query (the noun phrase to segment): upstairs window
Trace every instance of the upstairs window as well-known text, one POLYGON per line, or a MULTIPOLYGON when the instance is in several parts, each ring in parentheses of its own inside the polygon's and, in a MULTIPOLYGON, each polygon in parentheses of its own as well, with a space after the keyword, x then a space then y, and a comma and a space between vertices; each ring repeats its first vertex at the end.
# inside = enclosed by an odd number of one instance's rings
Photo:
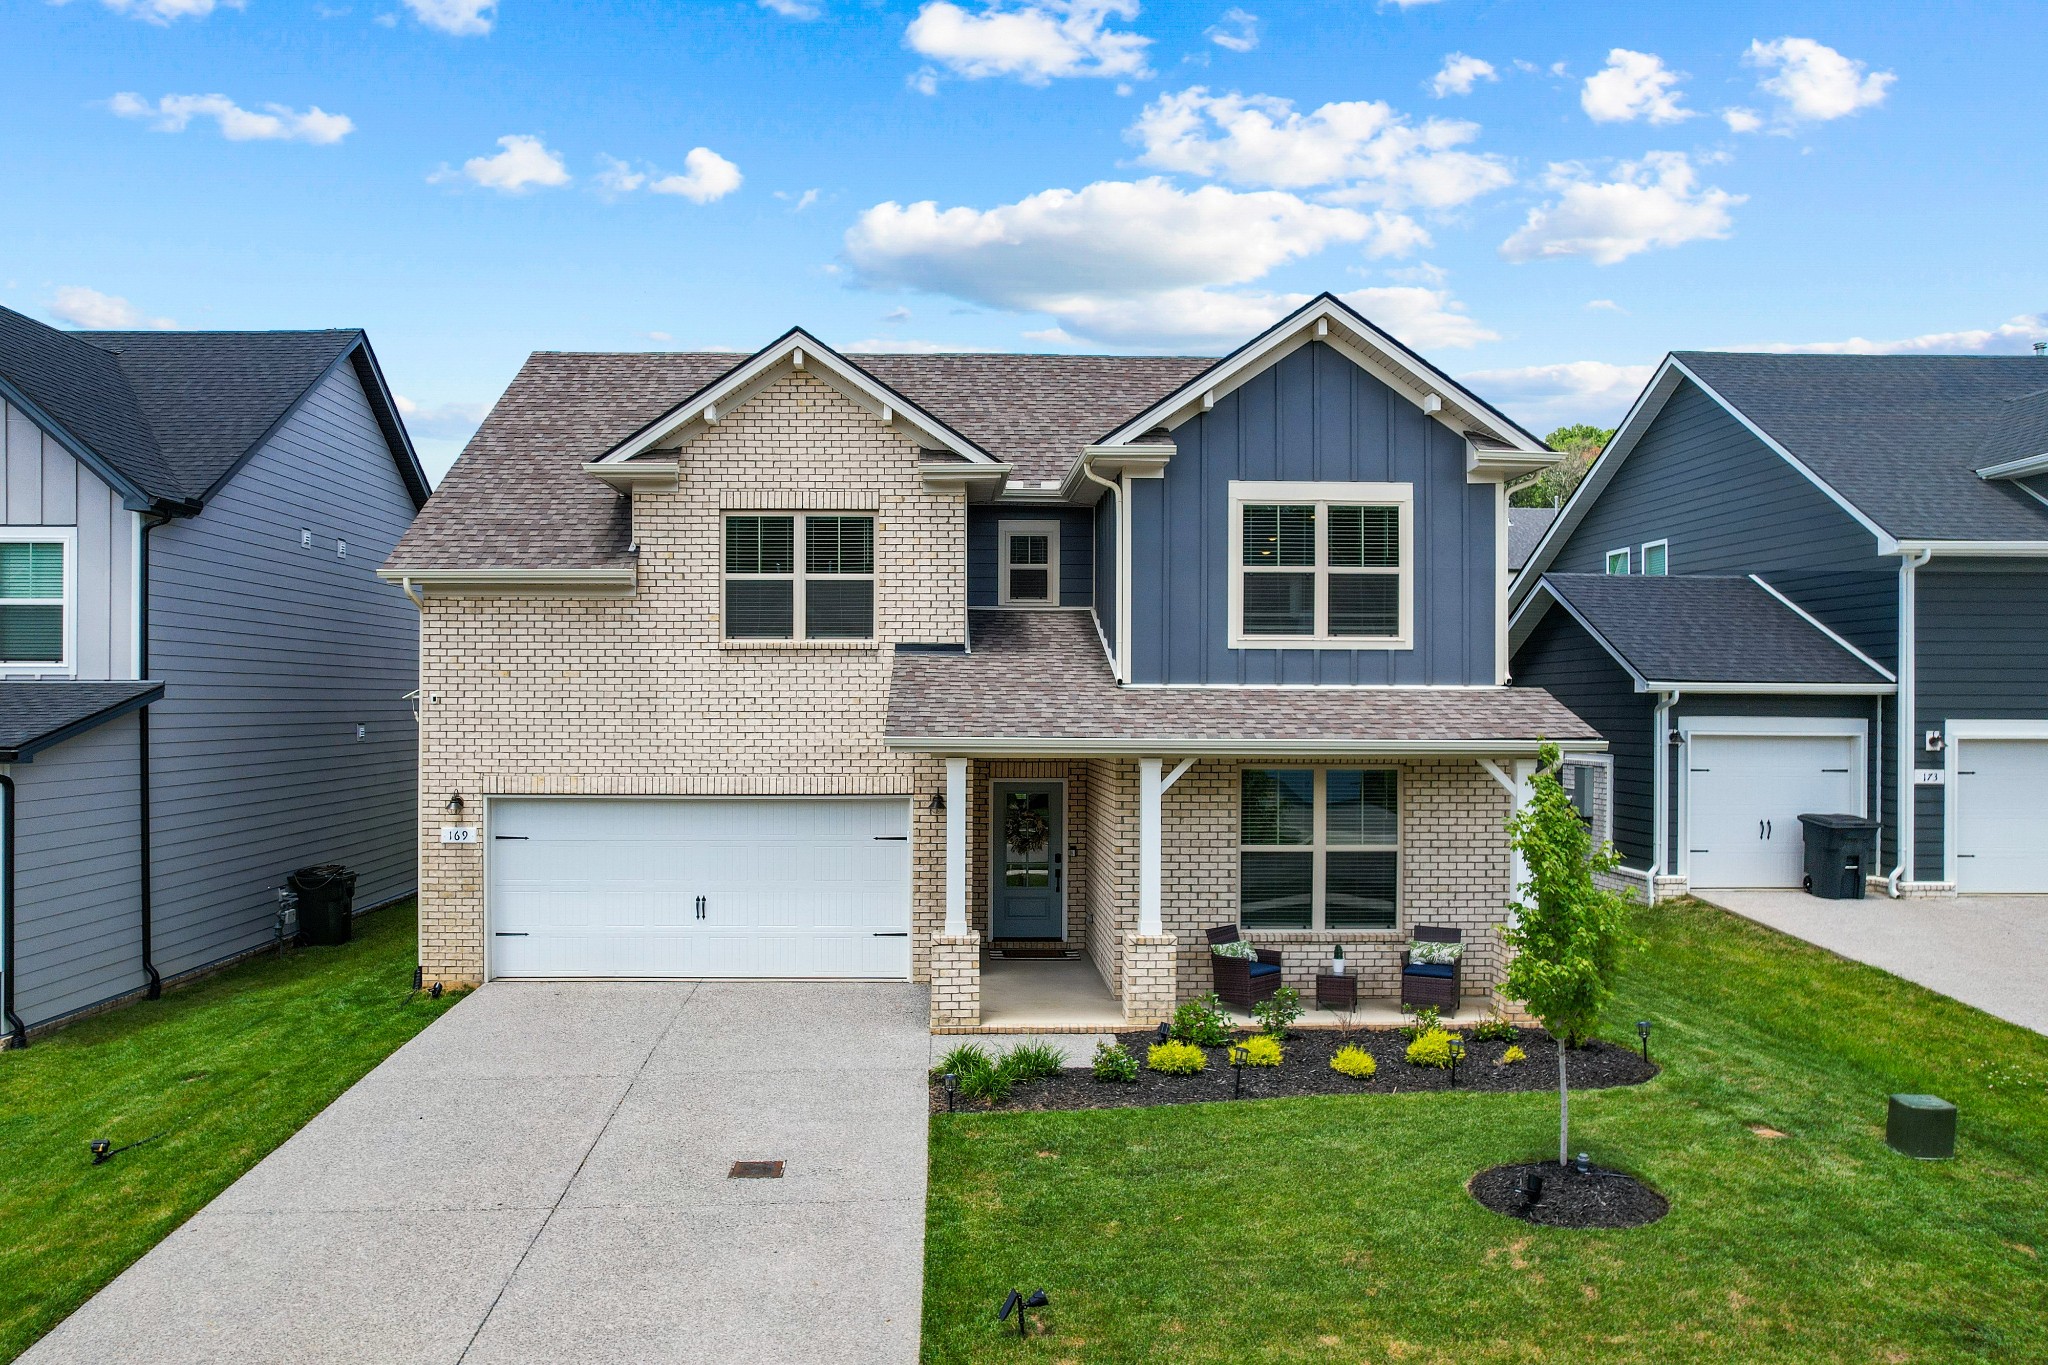
POLYGON ((0 665, 17 672, 65 670, 69 667, 69 536, 55 538, 47 527, 4 532, 0 544, 0 665))
POLYGON ((1641 557, 1641 574, 1661 576, 1668 574, 1668 541, 1662 540, 1643 544, 1640 551, 1641 557))
POLYGON ((1057 606, 1059 602, 1059 524, 1054 521, 1002 521, 998 525, 999 579, 999 603, 1004 606, 1057 606))
POLYGON ((1606 556, 1606 574, 1611 575, 1626 575, 1630 573, 1631 553, 1628 548, 1609 551, 1606 556))
POLYGON ((725 519, 724 634, 732 640, 857 640, 874 638, 874 517, 827 514, 734 514, 725 519))
POLYGON ((1231 647, 1406 648, 1411 639, 1413 585, 1412 486, 1405 484, 1284 484, 1232 483, 1231 488, 1231 647))
POLYGON ((1398 917, 1399 843, 1398 775, 1394 770, 1338 768, 1246 768, 1241 771, 1240 818, 1240 923, 1247 928, 1335 929, 1382 929, 1395 927, 1398 917))

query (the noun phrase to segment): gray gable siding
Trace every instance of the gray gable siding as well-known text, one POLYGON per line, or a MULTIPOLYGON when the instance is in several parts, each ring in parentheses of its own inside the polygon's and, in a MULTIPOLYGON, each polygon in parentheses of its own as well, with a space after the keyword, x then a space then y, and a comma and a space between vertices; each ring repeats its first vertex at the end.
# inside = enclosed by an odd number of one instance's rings
MULTIPOLYGON (((2048 720, 2048 565, 2038 561, 1953 560, 1938 557, 1916 570, 1916 766, 1941 767, 1945 758, 1918 747, 1926 731, 1958 719, 2048 720)), ((1944 788, 1916 788, 1915 875, 1922 880, 1941 880, 1944 866, 1944 788)))
POLYGON ((31 1028, 139 989, 146 984, 140 953, 138 719, 131 715, 105 724, 11 767, 16 787, 16 1010, 31 1028))
POLYGON ((399 590, 373 576, 411 521, 414 508, 356 375, 341 366, 194 518, 175 520, 150 534, 150 670, 168 689, 151 713, 154 804, 156 963, 168 977, 267 942, 275 909, 274 890, 293 867, 340 861, 358 870, 357 904, 370 906, 415 888, 416 726, 405 694, 417 685, 417 615, 399 590), (313 548, 300 547, 302 528, 313 532, 313 548), (337 557, 336 539, 347 540, 347 559, 337 557))
POLYGON ((1057 521, 1060 525, 1060 606, 1087 607, 1093 603, 1094 567, 1094 514, 1087 508, 974 505, 968 508, 967 544, 968 600, 969 607, 998 607, 1000 552, 997 528, 1002 521, 1057 521))
POLYGON ((1628 865, 1641 870, 1649 865, 1654 838, 1651 820, 1654 786, 1650 757, 1654 699, 1635 690, 1632 678, 1567 612, 1553 606, 1514 656, 1514 681, 1519 685, 1542 687, 1603 735, 1610 747, 1614 782, 1613 817, 1615 845, 1628 865))
POLYGON ((119 495, 20 410, 6 404, 0 431, 0 504, 7 525, 76 528, 75 672, 45 675, 91 681, 133 678, 133 514, 122 507, 119 495))
POLYGON ((1118 519, 1117 515, 1118 495, 1105 495, 1096 502, 1094 510, 1094 606, 1100 629, 1113 654, 1118 644, 1117 621, 1118 592, 1117 581, 1119 566, 1117 546, 1118 519))
POLYGON ((1175 452, 1162 478, 1132 480, 1132 681, 1148 683, 1478 684, 1496 683, 1495 612, 1505 573, 1496 562, 1497 488, 1465 481, 1465 440, 1326 344, 1310 343, 1259 374, 1175 432, 1175 452), (1235 480, 1406 482, 1414 485, 1414 644, 1406 650, 1229 649, 1229 539, 1228 484, 1235 480))
POLYGON ((1668 538, 1670 571, 1675 574, 1756 573, 1889 668, 1896 655, 1896 563, 1876 556, 1875 537, 1696 386, 1683 381, 1549 565, 1553 572, 1604 573, 1607 551, 1629 547, 1637 570, 1642 543, 1668 538))

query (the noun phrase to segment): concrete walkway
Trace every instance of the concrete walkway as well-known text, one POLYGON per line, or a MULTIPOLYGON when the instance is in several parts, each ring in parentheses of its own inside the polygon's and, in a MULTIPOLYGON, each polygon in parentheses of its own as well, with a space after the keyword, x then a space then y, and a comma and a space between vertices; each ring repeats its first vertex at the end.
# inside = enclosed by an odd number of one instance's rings
POLYGON ((2048 1034, 2048 896, 1959 896, 1953 899, 1891 899, 1879 896, 1858 901, 1829 901, 1794 890, 1694 890, 1695 897, 1849 958, 1872 965, 2037 1032, 2048 1034))
POLYGON ((25 1362, 402 1362, 759 1361, 913 1362, 919 1346, 926 1160, 926 994, 907 984, 498 982, 483 988, 409 1043, 22 1357, 25 1362), (735 1159, 785 1160, 782 1180, 729 1180, 735 1159))

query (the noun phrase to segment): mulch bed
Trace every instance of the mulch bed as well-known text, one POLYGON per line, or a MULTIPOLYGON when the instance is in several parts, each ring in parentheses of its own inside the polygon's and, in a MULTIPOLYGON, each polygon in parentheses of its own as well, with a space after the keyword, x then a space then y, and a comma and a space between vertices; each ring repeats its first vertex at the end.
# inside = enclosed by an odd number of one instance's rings
MULTIPOLYGON (((1394 1029, 1371 1029, 1345 1036, 1337 1030, 1297 1030, 1286 1042, 1280 1067, 1242 1069, 1242 1099, 1452 1090, 1451 1072, 1406 1063, 1407 1037, 1394 1029), (1373 1077, 1360 1081, 1330 1069, 1330 1057, 1348 1041, 1371 1052, 1379 1068, 1373 1077)), ((1054 1077, 1014 1086, 1008 1099, 996 1105, 960 1100, 960 1111, 1065 1110, 1231 1101, 1235 1081, 1225 1048, 1206 1049, 1208 1069, 1193 1076, 1167 1076, 1142 1067, 1155 1033, 1149 1030, 1114 1035, 1142 1065, 1135 1083, 1100 1082, 1086 1066, 1066 1069, 1054 1077)), ((1467 1059, 1456 1070, 1457 1091, 1507 1092, 1556 1090, 1556 1045, 1543 1031, 1523 1029, 1514 1043, 1466 1041, 1467 1059), (1500 1066, 1499 1059, 1510 1045, 1519 1045, 1527 1054, 1526 1061, 1500 1066)), ((1642 1083, 1657 1074, 1658 1068, 1627 1048, 1598 1041, 1568 1054, 1569 1083, 1573 1089, 1597 1089, 1642 1083)), ((999 1057, 1008 1047, 1032 1041, 1022 1036, 1010 1039, 970 1038, 999 1057)), ((948 1104, 942 1084, 930 1086, 932 1112, 945 1112, 948 1104)))
POLYGON ((1653 1223, 1668 1214, 1670 1204, 1663 1196, 1629 1175, 1593 1166, 1589 1174, 1548 1161, 1497 1166, 1481 1172, 1468 1183, 1468 1190, 1478 1202, 1495 1212, 1541 1226, 1569 1228, 1631 1228, 1653 1223), (1525 1203, 1519 1190, 1524 1175, 1532 1171, 1543 1179, 1539 1199, 1533 1204, 1525 1203))

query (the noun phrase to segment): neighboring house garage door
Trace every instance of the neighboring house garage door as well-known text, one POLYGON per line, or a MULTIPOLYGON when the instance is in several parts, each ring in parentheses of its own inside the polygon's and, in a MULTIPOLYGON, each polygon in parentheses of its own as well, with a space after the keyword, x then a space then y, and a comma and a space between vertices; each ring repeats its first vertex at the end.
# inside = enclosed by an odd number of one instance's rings
POLYGON ((1963 738, 1955 741, 1956 877, 1959 892, 2048 892, 2048 834, 2044 834, 2042 811, 2048 792, 2048 739, 1963 738))
POLYGON ((1691 884, 1703 887, 1798 887, 1803 881, 1803 837, 1799 816, 1804 813, 1865 813, 1861 740, 1854 735, 1754 734, 1711 734, 1691 733, 1685 750, 1688 872, 1691 884))
POLYGON ((907 799, 496 799, 490 804, 487 926, 491 976, 616 977, 822 977, 907 979, 910 973, 910 862, 907 799))

